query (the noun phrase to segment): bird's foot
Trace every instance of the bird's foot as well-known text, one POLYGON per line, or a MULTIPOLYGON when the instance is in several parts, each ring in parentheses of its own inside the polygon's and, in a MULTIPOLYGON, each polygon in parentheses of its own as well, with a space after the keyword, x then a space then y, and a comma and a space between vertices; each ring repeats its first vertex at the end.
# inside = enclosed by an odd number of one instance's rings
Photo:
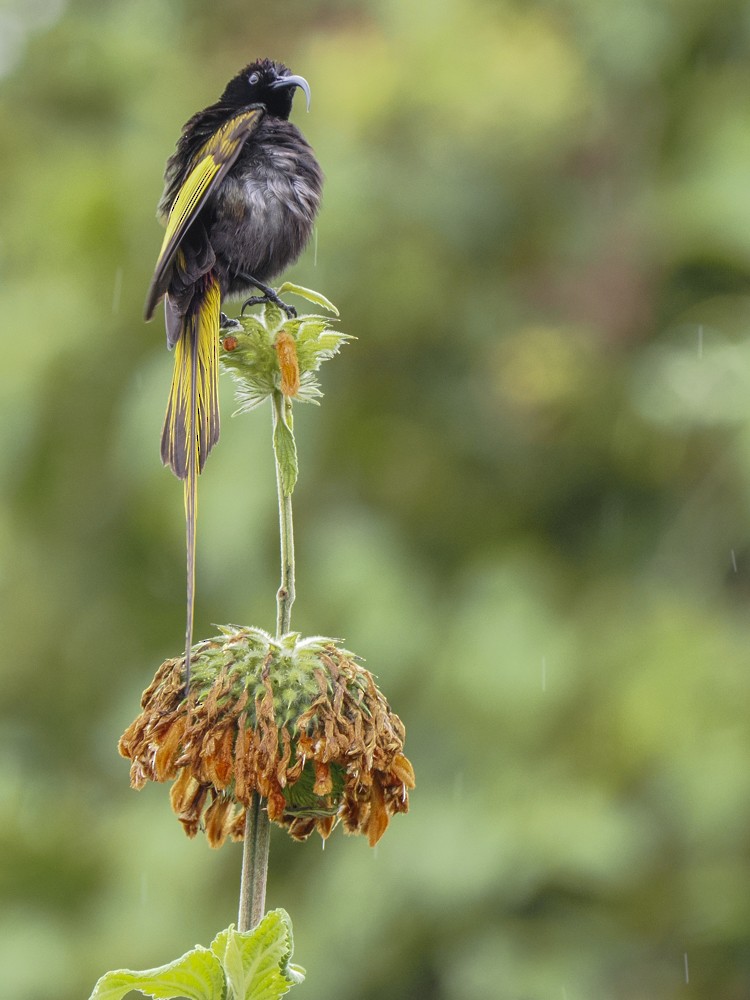
POLYGON ((253 296, 244 301, 241 311, 241 315, 244 315, 245 310, 253 305, 260 304, 268 302, 272 302, 284 311, 288 318, 296 318, 297 312, 295 308, 285 304, 275 293, 272 295, 253 296))
POLYGON ((243 304, 241 311, 242 316, 246 309, 253 305, 267 302, 271 302, 284 311, 288 318, 296 318, 297 313, 295 308, 284 303, 273 289, 252 278, 245 276, 249 282, 259 289, 263 294, 259 296, 253 296, 247 299, 243 304))
POLYGON ((220 312, 220 329, 234 329, 241 328, 241 323, 236 318, 228 317, 224 312, 220 312))

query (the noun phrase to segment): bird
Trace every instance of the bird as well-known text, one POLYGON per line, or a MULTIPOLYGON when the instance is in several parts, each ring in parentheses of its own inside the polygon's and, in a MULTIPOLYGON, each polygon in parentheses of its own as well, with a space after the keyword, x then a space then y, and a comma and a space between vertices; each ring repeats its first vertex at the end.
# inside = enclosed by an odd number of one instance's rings
POLYGON ((220 433, 218 386, 219 332, 224 301, 255 291, 261 294, 247 297, 242 308, 270 300, 292 317, 296 311, 281 300, 268 283, 299 258, 313 231, 321 200, 323 175, 311 146, 289 118, 297 88, 303 91, 310 111, 310 88, 304 77, 295 75, 281 62, 265 58, 250 63, 229 81, 219 99, 188 119, 165 166, 163 192, 156 212, 166 230, 145 302, 145 320, 151 319, 160 300, 164 300, 167 346, 174 351, 174 370, 161 440, 161 460, 184 484, 187 562, 187 617, 185 643, 185 691, 189 693, 195 595, 197 480, 220 433))

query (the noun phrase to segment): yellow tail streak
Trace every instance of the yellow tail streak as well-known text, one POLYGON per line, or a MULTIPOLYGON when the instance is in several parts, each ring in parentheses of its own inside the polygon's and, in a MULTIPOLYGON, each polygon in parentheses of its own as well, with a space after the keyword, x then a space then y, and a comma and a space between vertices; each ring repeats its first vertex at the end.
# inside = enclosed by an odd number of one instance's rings
POLYGON ((175 366, 162 437, 161 458, 184 483, 187 561, 187 607, 185 669, 186 693, 189 689, 195 590, 195 561, 197 498, 197 477, 203 469, 207 456, 218 438, 220 426, 218 394, 218 351, 220 316, 220 289, 215 278, 210 275, 205 278, 206 286, 195 297, 190 309, 183 319, 180 336, 175 348, 175 366))

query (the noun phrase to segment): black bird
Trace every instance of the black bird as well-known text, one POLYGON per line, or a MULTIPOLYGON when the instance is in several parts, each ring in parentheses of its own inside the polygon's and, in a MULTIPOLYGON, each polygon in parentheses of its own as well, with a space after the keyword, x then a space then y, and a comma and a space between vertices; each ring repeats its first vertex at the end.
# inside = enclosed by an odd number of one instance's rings
POLYGON ((174 372, 161 443, 161 458, 184 483, 187 532, 188 605, 186 637, 186 684, 189 680, 195 577, 195 533, 197 477, 219 435, 218 378, 218 343, 222 300, 257 290, 262 294, 248 299, 246 305, 271 299, 292 316, 295 311, 281 302, 267 283, 299 257, 312 232, 320 201, 323 175, 311 148, 299 130, 289 122, 295 88, 303 89, 309 110, 310 90, 305 78, 294 75, 282 64, 264 58, 247 66, 229 82, 219 100, 193 116, 186 124, 165 170, 165 188, 157 210, 167 229, 146 300, 145 317, 150 320, 159 300, 164 296, 168 347, 176 349, 174 372))

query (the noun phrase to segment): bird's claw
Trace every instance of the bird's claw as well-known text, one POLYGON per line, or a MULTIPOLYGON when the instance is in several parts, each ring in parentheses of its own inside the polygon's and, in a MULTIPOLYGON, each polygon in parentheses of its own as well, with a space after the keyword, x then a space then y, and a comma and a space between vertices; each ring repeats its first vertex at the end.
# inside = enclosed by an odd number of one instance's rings
POLYGON ((220 312, 220 329, 225 330, 232 330, 240 328, 242 326, 238 319, 227 316, 224 312, 220 312))
POLYGON ((243 303, 240 315, 244 315, 245 309, 257 304, 261 304, 271 302, 285 312, 288 318, 292 319, 297 317, 297 312, 295 308, 286 304, 274 293, 267 294, 256 296, 252 296, 243 303))

